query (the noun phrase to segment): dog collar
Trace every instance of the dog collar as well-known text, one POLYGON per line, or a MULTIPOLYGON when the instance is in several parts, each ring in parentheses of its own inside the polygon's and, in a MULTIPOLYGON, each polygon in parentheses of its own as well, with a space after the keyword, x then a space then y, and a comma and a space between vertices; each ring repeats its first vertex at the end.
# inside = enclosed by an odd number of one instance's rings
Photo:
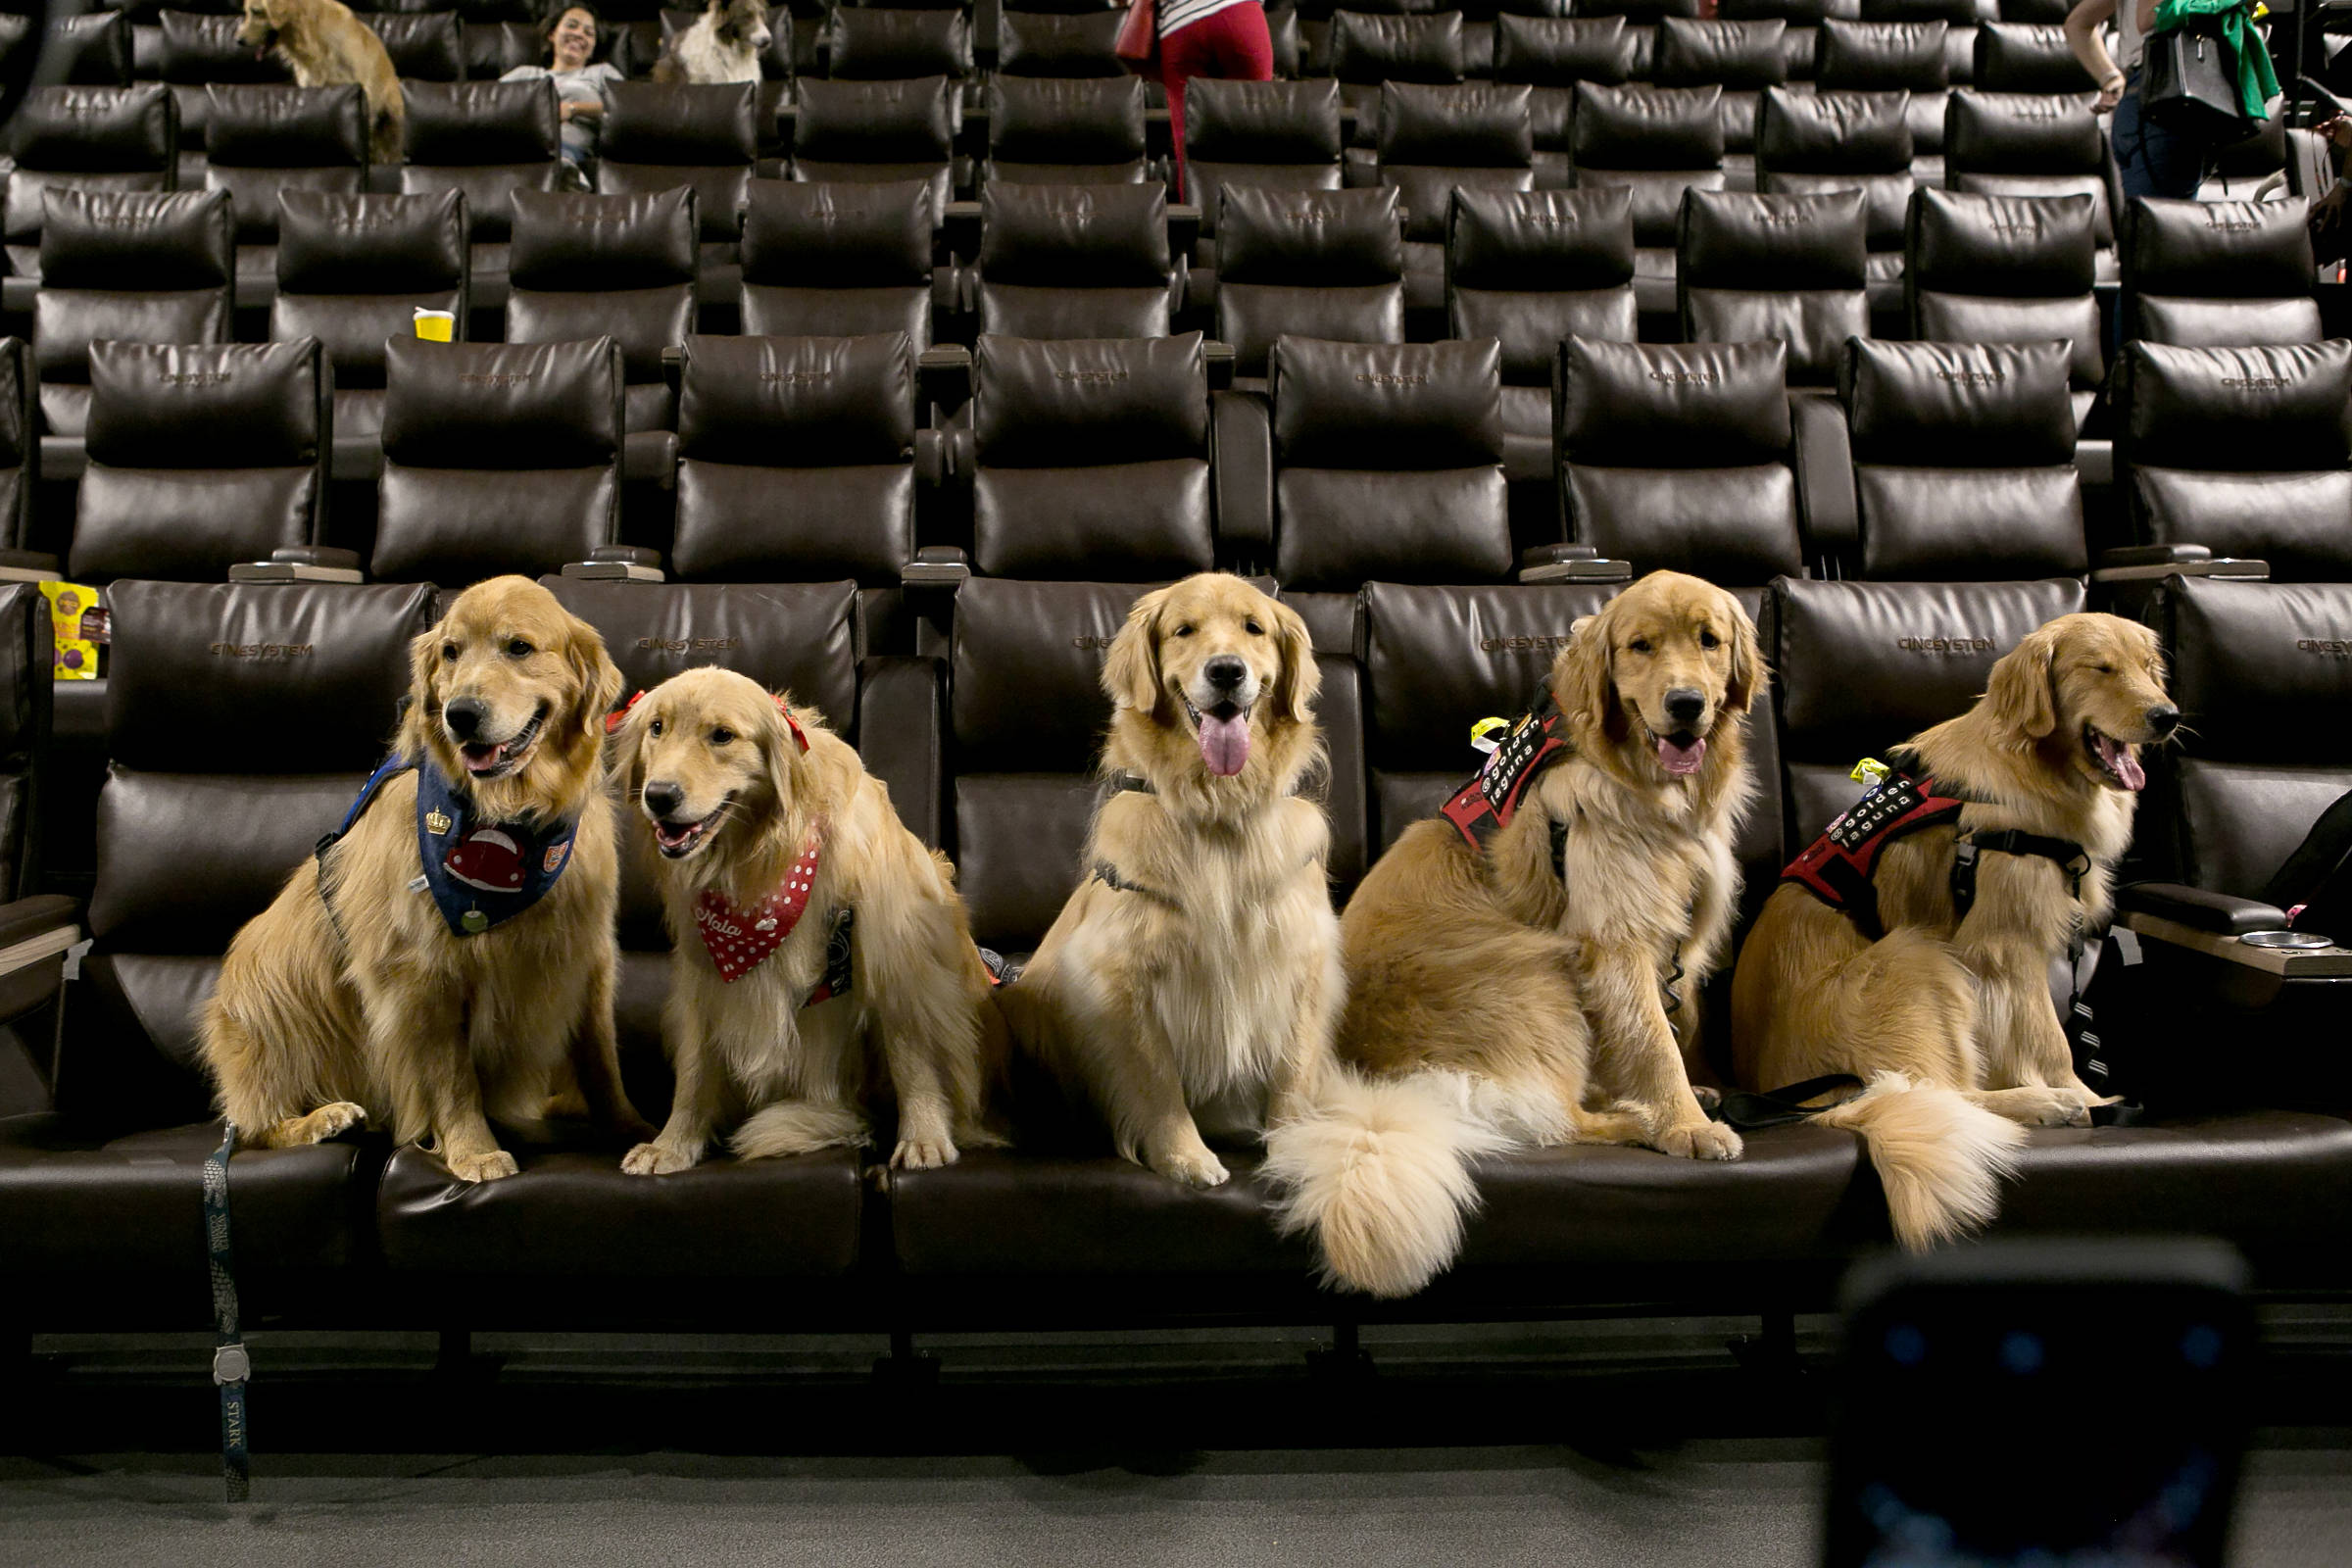
POLYGON ((805 914, 822 854, 823 823, 813 824, 802 851, 779 884, 762 897, 740 906, 716 889, 703 890, 697 901, 695 920, 705 946, 723 983, 733 983, 759 966, 791 935, 805 914))

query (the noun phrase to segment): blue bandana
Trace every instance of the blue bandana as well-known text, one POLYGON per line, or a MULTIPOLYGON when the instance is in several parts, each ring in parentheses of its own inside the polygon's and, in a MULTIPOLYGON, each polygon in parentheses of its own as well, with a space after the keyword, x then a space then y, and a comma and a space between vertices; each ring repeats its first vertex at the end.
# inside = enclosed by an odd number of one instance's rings
POLYGON ((417 763, 397 755, 387 760, 368 779, 338 829, 318 844, 320 856, 355 825, 385 781, 413 768, 417 772, 416 810, 417 845, 423 871, 418 886, 430 892, 450 931, 460 937, 477 935, 528 909, 550 891, 569 862, 577 824, 566 820, 542 828, 526 822, 476 824, 468 805, 431 761, 417 763))

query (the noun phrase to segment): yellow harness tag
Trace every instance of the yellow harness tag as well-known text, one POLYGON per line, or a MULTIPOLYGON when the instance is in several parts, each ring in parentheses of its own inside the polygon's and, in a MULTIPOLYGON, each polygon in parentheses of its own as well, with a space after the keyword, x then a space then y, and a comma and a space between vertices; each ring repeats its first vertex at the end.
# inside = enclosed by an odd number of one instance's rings
POLYGON ((1495 752, 1501 743, 1501 734, 1510 728, 1511 721, 1502 717, 1489 716, 1476 721, 1471 728, 1471 745, 1479 752, 1489 754, 1495 752))
POLYGON ((1875 758, 1864 758, 1849 771, 1849 779, 1874 789, 1888 776, 1892 769, 1887 764, 1875 758))

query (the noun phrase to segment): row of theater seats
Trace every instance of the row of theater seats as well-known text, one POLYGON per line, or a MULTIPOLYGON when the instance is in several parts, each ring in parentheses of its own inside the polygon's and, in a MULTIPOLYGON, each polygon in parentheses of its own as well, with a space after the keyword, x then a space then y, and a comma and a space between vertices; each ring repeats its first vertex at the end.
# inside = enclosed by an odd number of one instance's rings
MULTIPOLYGON (((1815 189, 1830 178, 1873 192, 1881 248, 1911 185, 2027 177, 2106 191, 2110 172, 2101 125, 2082 95, 1964 90, 1930 97, 1894 90, 1765 88, 1742 96, 1718 88, 1587 82, 1573 91, 1517 84, 1389 82, 1371 90, 1354 113, 1337 83, 1209 81, 1188 98, 1187 156, 1200 167, 1191 194, 1205 205, 1225 183, 1272 183, 1298 189, 1383 181, 1389 166, 1452 173, 1452 182, 1529 189, 1606 179, 1644 188, 1815 189)), ((808 83, 782 127, 765 122, 755 87, 608 83, 600 148, 614 171, 599 188, 627 192, 687 183, 722 215, 741 205, 741 185, 757 172, 825 179, 835 164, 866 168, 865 178, 928 177, 942 200, 991 182, 1139 184, 1165 172, 1141 81, 999 78, 968 114, 948 79, 936 76, 904 81, 808 83)), ((37 190, 53 184, 127 189, 413 188, 410 167, 506 169, 501 187, 550 188, 557 152, 552 84, 543 81, 409 87, 408 154, 402 166, 370 173, 364 100, 355 88, 210 87, 202 153, 174 155, 175 102, 160 88, 50 88, 35 96, 15 135, 15 167, 25 185, 10 235, 38 231, 37 190)), ((1422 224, 1442 218, 1446 188, 1426 172, 1407 180, 1422 224)), ((251 201, 247 223, 267 223, 266 201, 251 201)))
MULTIPOLYGON (((1215 1313, 1350 1320, 1364 1306, 1314 1292, 1307 1249, 1276 1234, 1252 1150, 1227 1154, 1234 1182, 1200 1193, 1090 1149, 968 1152, 956 1167, 864 1182, 858 1152, 709 1165, 657 1182, 620 1175, 613 1150, 525 1148, 514 1179, 458 1185, 430 1152, 361 1140, 235 1157, 236 1253, 250 1321, 471 1328, 970 1326, 1002 1311, 1022 1328, 1215 1313)), ((206 1311, 198 1166, 218 1142, 192 1033, 225 942, 336 821, 378 758, 417 637, 448 598, 427 585, 270 586, 119 581, 111 591, 117 628, 89 933, 50 1072, 13 1078, 0 1118, 0 1242, 11 1261, 11 1321, 44 1327, 179 1327, 206 1311)), ((858 747, 911 829, 954 855, 978 939, 1012 955, 1032 947, 1076 880, 1105 709, 1098 665, 1140 585, 974 578, 960 588, 950 641, 933 660, 871 654, 855 584, 593 584, 556 577, 549 586, 601 632, 631 690, 715 661, 818 707, 858 747)), ((1818 1304, 1856 1252, 1885 1242, 1883 1206, 1851 1135, 1800 1125, 1752 1134, 1739 1162, 1680 1161, 1640 1150, 1578 1146, 1487 1159, 1462 1262, 1412 1310, 1550 1312, 1641 1301, 1733 1310, 1818 1304)), ((2352 623, 2352 587, 2172 580, 2155 599, 2185 738, 2152 758, 2135 868, 2251 897, 2352 771, 2344 725, 2309 722, 2352 701, 2352 664, 2300 652, 2352 623)), ((1742 590, 1777 680, 1751 718, 1762 795, 1738 847, 1753 908, 1785 858, 1853 796, 1852 760, 1963 709, 2026 632, 2087 602, 2080 579, 1960 584, 1773 581, 1742 590)), ((2341 1287, 2340 1218, 2352 1201, 2352 1126, 2295 1102, 2339 1094, 2297 1071, 2216 1073, 2206 1067, 2194 1098, 2132 1126, 2034 1131, 2002 1194, 2000 1234, 2206 1233, 2236 1242, 2274 1292, 2341 1287)), ((1601 587, 1374 584, 1306 609, 1317 622, 1337 892, 1472 768, 1471 721, 1519 710, 1601 587)), ((622 1059, 637 1105, 658 1118, 668 1096, 658 1032, 668 949, 650 889, 631 880, 620 916, 622 1059)), ((0 594, 7 645, 9 802, 33 802, 38 711, 24 706, 48 617, 22 586, 0 594)), ((20 891, 40 819, 24 804, 0 824, 20 891)), ((40 903, 7 910, 9 932, 73 911, 40 903)), ((2111 1050, 2214 1049, 2213 1041, 2114 1039, 2111 1050)))
MULTIPOLYGON (((318 340, 229 348, 101 343, 91 352, 86 463, 70 538, 25 534, 23 483, 15 486, 18 564, 63 566, 77 581, 155 576, 220 580, 231 564, 342 548, 379 579, 459 585, 495 572, 546 573, 594 559, 662 563, 686 580, 758 581, 850 577, 876 591, 984 577, 1147 580, 1228 564, 1268 571, 1290 592, 1349 592, 1365 581, 1495 582, 1559 575, 1592 557, 1753 586, 1783 575, 1935 581, 2102 573, 2128 581, 2217 558, 2261 562, 2277 579, 2352 581, 2352 341, 2192 349, 2135 342, 2120 368, 2118 421, 2132 538, 2112 560, 2085 527, 2065 343, 1846 342, 1834 396, 1789 397, 1787 346, 1773 341, 1671 347, 1570 337, 1556 354, 1557 527, 1532 540, 1515 536, 1507 495, 1500 346, 1494 340, 1368 346, 1285 336, 1273 347, 1268 396, 1210 392, 1201 339, 979 340, 969 427, 920 431, 909 340, 899 333, 850 338, 691 337, 679 363, 674 530, 662 541, 624 538, 619 506, 627 385, 612 339, 526 346, 392 343, 380 402, 382 471, 373 529, 357 528, 326 506, 335 401, 318 340)), ((1 362, 22 381, 21 344, 1 362)))

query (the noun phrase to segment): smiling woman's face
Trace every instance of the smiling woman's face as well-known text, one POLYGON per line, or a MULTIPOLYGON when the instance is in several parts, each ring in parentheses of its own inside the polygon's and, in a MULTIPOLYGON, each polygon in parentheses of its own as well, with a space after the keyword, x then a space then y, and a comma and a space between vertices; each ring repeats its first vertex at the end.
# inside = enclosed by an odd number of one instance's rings
POLYGON ((561 15, 552 32, 551 41, 554 67, 563 71, 576 70, 586 65, 596 46, 598 32, 596 21, 585 10, 569 9, 561 15))

